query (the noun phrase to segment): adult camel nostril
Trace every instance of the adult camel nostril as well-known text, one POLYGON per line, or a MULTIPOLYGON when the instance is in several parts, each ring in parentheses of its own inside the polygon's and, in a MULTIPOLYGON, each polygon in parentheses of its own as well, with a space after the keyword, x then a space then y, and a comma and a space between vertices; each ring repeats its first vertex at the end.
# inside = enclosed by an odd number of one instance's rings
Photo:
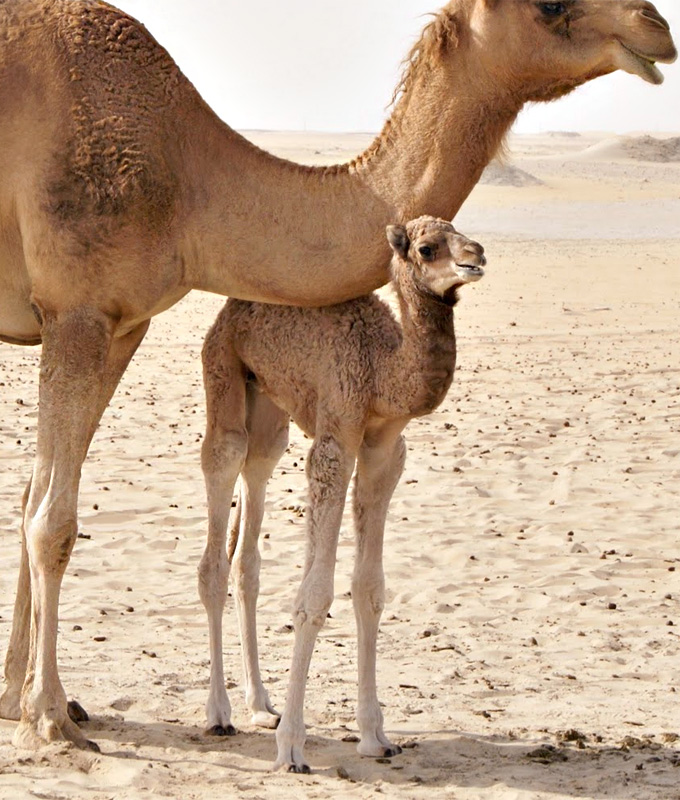
POLYGON ((645 2, 637 12, 646 19, 668 31, 670 31, 670 26, 666 19, 661 15, 653 4, 645 2))

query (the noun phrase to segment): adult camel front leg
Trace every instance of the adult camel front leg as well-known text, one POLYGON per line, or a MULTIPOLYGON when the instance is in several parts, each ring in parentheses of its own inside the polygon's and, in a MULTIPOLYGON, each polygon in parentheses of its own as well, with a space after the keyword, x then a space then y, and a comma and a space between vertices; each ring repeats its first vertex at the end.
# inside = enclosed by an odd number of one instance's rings
MULTIPOLYGON (((5 691, 0 698, 0 718, 19 720, 21 716, 20 700, 28 663, 31 600, 30 573, 25 531, 26 509, 31 487, 30 479, 24 493, 22 504, 21 543, 21 557, 11 634, 6 656, 4 672, 6 685, 5 691)), ((93 419, 96 418, 90 432, 87 447, 95 431, 99 420, 114 392, 127 366, 149 327, 148 319, 127 335, 112 341, 102 382, 98 408, 94 410, 93 419)), ((87 715, 78 702, 69 701, 68 706, 69 715, 74 722, 87 720, 87 715)))
MULTIPOLYGON (((53 740, 66 739, 80 746, 96 749, 96 745, 88 741, 69 717, 65 695, 58 673, 56 654, 59 594, 62 580, 77 534, 77 501, 81 470, 93 433, 121 375, 148 327, 147 321, 124 337, 113 339, 115 321, 95 309, 80 308, 59 313, 43 310, 43 347, 40 376, 37 452, 23 519, 31 589, 29 648, 25 680, 21 697, 21 718, 14 737, 15 744, 22 747, 36 747, 53 740)), ((20 617, 16 625, 25 625, 20 617)))
POLYGON ((352 595, 358 631, 358 700, 357 719, 361 736, 357 749, 362 756, 389 757, 401 753, 401 748, 391 743, 383 731, 383 716, 377 696, 376 681, 376 646, 379 623, 384 605, 383 545, 385 521, 390 500, 403 470, 405 459, 405 446, 400 424, 396 430, 386 430, 380 438, 373 442, 369 436, 359 451, 353 499, 353 510, 356 533, 356 556, 352 584, 352 595))
POLYGON ((30 479, 24 491, 22 503, 21 544, 20 566, 12 622, 12 629, 5 659, 4 672, 6 687, 0 699, 0 717, 10 720, 19 720, 21 715, 20 701, 22 688, 25 680, 29 646, 31 597, 30 576, 24 526, 24 518, 31 485, 30 479))
POLYGON ((288 441, 289 416, 250 383, 247 392, 247 413, 248 451, 241 475, 239 500, 233 516, 239 527, 230 537, 230 555, 234 578, 236 604, 239 621, 246 691, 246 702, 252 714, 251 721, 260 727, 276 728, 281 717, 273 707, 262 682, 257 644, 256 610, 259 591, 261 559, 258 544, 263 516, 267 483, 276 465, 285 451, 288 441))
POLYGON ((287 768, 289 772, 306 773, 310 771, 303 754, 305 731, 303 707, 309 667, 317 635, 326 618, 333 599, 333 583, 338 537, 346 494, 353 467, 356 449, 350 450, 333 435, 321 434, 316 438, 308 456, 307 469, 309 484, 308 534, 305 573, 294 607, 295 645, 285 709, 276 734, 278 753, 274 768, 287 768))

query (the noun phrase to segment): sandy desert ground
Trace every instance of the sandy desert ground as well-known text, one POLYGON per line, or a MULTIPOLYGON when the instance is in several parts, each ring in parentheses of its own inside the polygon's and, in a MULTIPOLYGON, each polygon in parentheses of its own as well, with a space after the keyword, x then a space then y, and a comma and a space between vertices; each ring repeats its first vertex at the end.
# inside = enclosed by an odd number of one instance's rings
MULTIPOLYGON (((59 657, 65 686, 92 714, 86 732, 101 745, 101 756, 57 744, 38 753, 18 752, 10 744, 14 724, 0 721, 0 797, 5 798, 243 798, 384 797, 413 800, 567 800, 672 800, 680 797, 680 254, 680 140, 555 133, 513 138, 509 165, 491 170, 458 217, 459 229, 485 243, 490 262, 485 280, 466 290, 457 312, 459 365, 453 389, 440 410, 408 427, 409 461, 389 513, 386 561, 388 599, 379 642, 379 683, 388 732, 405 747, 403 755, 381 763, 356 755, 354 722, 356 645, 349 587, 353 542, 348 518, 342 530, 332 615, 320 636, 310 672, 307 707, 309 776, 270 774, 274 734, 252 728, 242 699, 240 661, 233 607, 226 614, 226 660, 238 737, 220 740, 201 735, 208 679, 207 625, 196 587, 196 570, 204 542, 206 513, 198 456, 205 421, 199 364, 202 338, 223 300, 194 294, 155 321, 102 422, 83 472, 81 532, 62 593, 59 657)), ((292 646, 289 611, 303 562, 306 440, 297 432, 271 483, 264 532, 260 630, 265 680, 276 706, 282 707, 292 646)), ((19 551, 19 504, 34 450, 39 350, 0 345, 0 656, 8 642, 19 551)), ((251 133, 253 140, 277 152, 312 164, 344 160, 363 148, 369 136, 251 133)))

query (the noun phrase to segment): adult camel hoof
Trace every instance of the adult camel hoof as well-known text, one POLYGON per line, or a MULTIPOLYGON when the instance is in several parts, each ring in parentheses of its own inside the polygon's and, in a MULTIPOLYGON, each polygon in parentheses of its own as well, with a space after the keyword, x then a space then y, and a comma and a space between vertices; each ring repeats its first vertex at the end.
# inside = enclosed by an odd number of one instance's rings
POLYGON ((89 716, 85 709, 81 706, 79 702, 75 700, 70 700, 67 705, 67 710, 69 717, 74 723, 79 724, 89 721, 89 716))
POLYGON ((50 743, 61 741, 69 742, 80 749, 99 753, 101 751, 98 745, 84 736, 76 724, 67 716, 60 722, 44 714, 36 720, 30 722, 22 719, 19 723, 14 734, 13 742, 16 747, 22 749, 37 750, 50 743))
POLYGON ((206 735, 223 737, 228 736, 235 736, 237 732, 236 728, 232 725, 223 726, 218 724, 213 726, 206 730, 206 735))

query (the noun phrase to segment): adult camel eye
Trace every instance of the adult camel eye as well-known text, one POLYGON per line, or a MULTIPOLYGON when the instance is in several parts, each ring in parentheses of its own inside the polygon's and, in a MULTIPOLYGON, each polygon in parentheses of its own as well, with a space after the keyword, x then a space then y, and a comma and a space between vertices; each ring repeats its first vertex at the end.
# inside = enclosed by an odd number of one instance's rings
POLYGON ((426 260, 430 260, 433 256, 433 250, 430 246, 424 245, 418 248, 419 254, 426 260))
POLYGON ((538 6, 543 15, 549 18, 555 18, 566 13, 566 5, 562 2, 540 2, 538 6))

